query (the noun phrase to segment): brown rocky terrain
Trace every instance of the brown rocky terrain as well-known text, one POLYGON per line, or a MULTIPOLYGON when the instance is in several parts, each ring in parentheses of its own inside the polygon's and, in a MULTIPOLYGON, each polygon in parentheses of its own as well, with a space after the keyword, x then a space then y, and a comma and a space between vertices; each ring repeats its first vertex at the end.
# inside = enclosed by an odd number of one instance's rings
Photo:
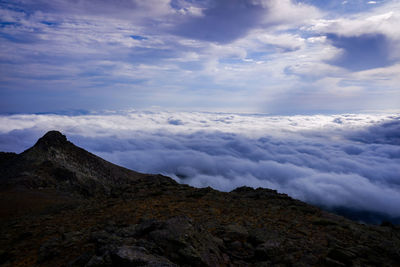
POLYGON ((170 178, 160 175, 141 174, 112 164, 72 144, 60 132, 50 131, 31 148, 20 154, 0 153, 0 265, 5 266, 400 266, 400 227, 387 223, 380 226, 360 224, 322 210, 269 189, 241 187, 229 193, 221 192, 208 188, 199 189, 177 183, 170 178))

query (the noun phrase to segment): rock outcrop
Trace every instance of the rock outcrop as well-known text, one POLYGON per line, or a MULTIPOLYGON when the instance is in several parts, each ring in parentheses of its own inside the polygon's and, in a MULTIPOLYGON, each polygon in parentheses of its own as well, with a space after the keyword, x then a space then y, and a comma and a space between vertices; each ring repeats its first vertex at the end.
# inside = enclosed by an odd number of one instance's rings
POLYGON ((388 223, 378 226, 360 224, 322 210, 269 189, 242 187, 228 193, 216 191, 211 188, 195 188, 177 183, 170 178, 161 175, 141 174, 112 164, 72 144, 60 132, 52 131, 43 136, 33 147, 20 154, 0 153, 0 265, 5 266, 316 266, 397 266, 400 261, 400 227, 388 223))

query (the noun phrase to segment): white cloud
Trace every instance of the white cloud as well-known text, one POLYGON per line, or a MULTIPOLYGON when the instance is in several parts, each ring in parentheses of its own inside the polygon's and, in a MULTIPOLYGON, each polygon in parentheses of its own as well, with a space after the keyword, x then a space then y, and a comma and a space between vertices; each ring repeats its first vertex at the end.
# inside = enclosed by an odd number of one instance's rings
POLYGON ((345 36, 359 36, 365 34, 383 34, 388 37, 397 40, 400 38, 400 34, 397 28, 400 24, 400 14, 399 16, 400 6, 398 3, 390 3, 390 4, 382 6, 371 11, 362 12, 349 16, 344 16, 339 18, 328 20, 325 19, 315 20, 311 30, 323 33, 336 33, 345 36))
POLYGON ((266 23, 278 24, 285 24, 300 25, 312 19, 318 18, 322 15, 320 11, 316 8, 312 6, 301 3, 294 3, 290 0, 275 0, 271 1, 267 0, 263 0, 264 4, 268 7, 269 11, 265 19, 266 23))
POLYGON ((256 37, 261 43, 266 44, 272 45, 284 50, 294 50, 301 49, 305 44, 305 40, 298 35, 296 33, 295 35, 291 34, 276 34, 264 33, 260 32, 262 33, 255 33, 253 34, 257 36, 256 37))

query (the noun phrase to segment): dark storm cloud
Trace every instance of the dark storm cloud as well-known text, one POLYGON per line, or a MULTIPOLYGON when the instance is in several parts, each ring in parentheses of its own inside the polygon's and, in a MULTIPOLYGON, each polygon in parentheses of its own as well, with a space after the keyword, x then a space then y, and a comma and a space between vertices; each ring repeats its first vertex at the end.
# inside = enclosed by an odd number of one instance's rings
POLYGON ((393 53, 390 48, 390 41, 384 34, 365 34, 358 36, 340 36, 339 34, 327 34, 327 38, 333 46, 342 49, 342 52, 339 56, 327 62, 333 65, 343 67, 352 71, 358 71, 382 67, 386 67, 392 65, 395 61, 389 56, 393 53))
POLYGON ((177 25, 177 27, 172 31, 176 34, 189 38, 214 42, 223 43, 228 43, 244 36, 255 26, 259 26, 267 10, 260 2, 245 0, 221 0, 210 2, 210 6, 204 9, 201 16, 187 16, 182 23, 177 25))

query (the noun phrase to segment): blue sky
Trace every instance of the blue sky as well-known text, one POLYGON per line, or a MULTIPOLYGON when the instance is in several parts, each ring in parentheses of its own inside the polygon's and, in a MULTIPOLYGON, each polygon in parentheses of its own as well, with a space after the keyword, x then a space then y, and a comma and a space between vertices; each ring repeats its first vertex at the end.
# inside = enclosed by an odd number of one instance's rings
POLYGON ((395 1, 253 0, 146 0, 123 0, 119 1, 93 0, 49 0, 0 0, 0 113, 22 113, 79 110, 165 109, 170 110, 244 112, 279 114, 302 114, 359 112, 400 110, 400 1, 395 1))

